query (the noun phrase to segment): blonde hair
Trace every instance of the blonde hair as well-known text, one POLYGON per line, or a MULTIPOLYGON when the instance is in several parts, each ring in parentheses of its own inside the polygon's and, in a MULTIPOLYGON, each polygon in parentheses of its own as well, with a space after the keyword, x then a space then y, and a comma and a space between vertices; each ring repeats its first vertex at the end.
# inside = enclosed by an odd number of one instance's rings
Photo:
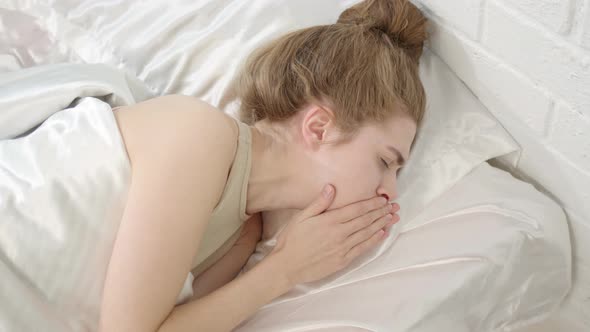
POLYGON ((419 125, 423 118, 426 101, 425 92, 419 77, 418 66, 424 42, 427 38, 426 27, 427 19, 409 0, 366 0, 343 11, 335 24, 314 26, 291 32, 260 47, 248 57, 234 83, 237 94, 241 101, 239 113, 240 120, 248 124, 264 119, 274 122, 288 119, 308 104, 313 102, 328 106, 334 111, 336 124, 344 134, 354 132, 365 122, 380 122, 400 112, 407 114, 419 125))

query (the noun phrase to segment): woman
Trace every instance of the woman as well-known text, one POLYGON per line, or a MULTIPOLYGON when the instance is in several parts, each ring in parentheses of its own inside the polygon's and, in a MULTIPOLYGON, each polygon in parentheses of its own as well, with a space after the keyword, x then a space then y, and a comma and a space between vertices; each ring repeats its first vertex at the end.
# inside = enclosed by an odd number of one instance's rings
POLYGON ((343 11, 336 24, 311 27, 290 33, 252 53, 236 83, 236 90, 242 102, 239 122, 204 102, 185 96, 165 96, 118 109, 115 114, 132 165, 132 179, 125 210, 111 258, 105 283, 100 322, 100 331, 229 331, 261 307, 299 283, 321 279, 347 266, 352 260, 376 245, 389 227, 399 219, 395 213, 399 207, 389 203, 396 197, 396 176, 408 156, 425 108, 425 94, 418 75, 418 62, 426 36, 425 19, 418 9, 407 0, 368 0, 343 11), (282 232, 272 253, 252 269, 234 279, 260 239, 260 212, 286 208, 301 210, 282 232), (189 272, 196 276, 193 299, 178 304, 177 297, 189 272))

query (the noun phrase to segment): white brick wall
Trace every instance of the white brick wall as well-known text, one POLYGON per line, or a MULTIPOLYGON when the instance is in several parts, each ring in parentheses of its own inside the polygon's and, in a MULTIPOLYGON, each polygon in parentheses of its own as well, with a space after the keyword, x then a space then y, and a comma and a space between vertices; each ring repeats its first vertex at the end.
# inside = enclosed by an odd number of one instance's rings
POLYGON ((564 207, 569 219, 572 240, 574 267, 574 286, 559 315, 565 332, 590 331, 590 0, 414 0, 430 18, 433 25, 431 38, 428 46, 444 60, 515 137, 524 148, 518 171, 527 175, 526 179, 543 189, 564 207))
MULTIPOLYGON (((549 141, 551 145, 558 147, 563 154, 567 155, 574 164, 580 166, 583 170, 590 171, 590 116, 586 116, 577 110, 573 109, 564 103, 558 103, 554 109, 555 115, 554 122, 549 135, 549 141)), ((590 202, 590 188, 581 193, 585 196, 587 202, 590 202)), ((590 90, 590 84, 586 87, 590 90)))
POLYGON ((479 35, 480 22, 480 18, 482 11, 482 5, 484 0, 455 0, 451 1, 437 0, 420 0, 425 5, 424 10, 429 14, 431 14, 441 18, 448 24, 458 29, 467 35, 472 39, 477 39, 479 35))
POLYGON ((573 0, 511 0, 510 3, 515 7, 531 16, 534 20, 546 25, 550 30, 561 33, 568 33, 571 27, 573 11, 573 0))
POLYGON ((579 47, 570 43, 559 35, 554 35, 533 20, 528 20, 520 13, 512 10, 496 1, 489 1, 486 10, 485 18, 487 22, 481 43, 487 48, 539 84, 548 88, 580 110, 585 110, 590 117, 590 54, 579 47))

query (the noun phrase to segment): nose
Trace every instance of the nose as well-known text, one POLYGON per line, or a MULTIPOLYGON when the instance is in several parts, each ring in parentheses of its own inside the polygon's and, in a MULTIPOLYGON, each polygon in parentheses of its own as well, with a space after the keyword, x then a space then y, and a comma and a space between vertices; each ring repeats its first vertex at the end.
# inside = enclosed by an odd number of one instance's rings
POLYGON ((388 202, 396 199, 397 198, 397 194, 395 186, 395 183, 391 184, 391 183, 387 184, 382 184, 379 188, 377 192, 377 196, 382 196, 386 198, 388 202))

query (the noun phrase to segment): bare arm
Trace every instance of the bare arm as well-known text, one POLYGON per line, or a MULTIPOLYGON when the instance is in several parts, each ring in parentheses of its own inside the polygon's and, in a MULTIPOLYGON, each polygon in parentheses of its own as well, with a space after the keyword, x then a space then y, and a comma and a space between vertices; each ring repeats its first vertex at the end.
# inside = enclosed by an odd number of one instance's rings
POLYGON ((99 331, 183 331, 187 330, 228 331, 263 302, 289 288, 277 275, 277 265, 268 263, 200 300, 175 308, 176 300, 196 254, 207 223, 223 191, 234 154, 237 134, 234 122, 218 110, 193 98, 180 96, 166 96, 117 110, 116 116, 132 166, 132 177, 125 208, 109 264, 104 287, 99 326, 99 331), (269 276, 273 276, 273 281, 263 280, 269 276))
POLYGON ((260 241, 262 229, 262 221, 260 213, 256 213, 252 217, 245 221, 240 235, 232 247, 220 259, 207 269, 200 274, 195 276, 193 283, 193 296, 191 301, 202 297, 206 295, 228 283, 236 277, 256 248, 256 244, 260 241))
POLYGON ((192 331, 225 332, 230 331, 251 315, 259 308, 292 288, 288 278, 283 273, 281 260, 274 255, 269 255, 250 270, 211 293, 201 298, 176 307, 160 328, 161 332, 192 331))

